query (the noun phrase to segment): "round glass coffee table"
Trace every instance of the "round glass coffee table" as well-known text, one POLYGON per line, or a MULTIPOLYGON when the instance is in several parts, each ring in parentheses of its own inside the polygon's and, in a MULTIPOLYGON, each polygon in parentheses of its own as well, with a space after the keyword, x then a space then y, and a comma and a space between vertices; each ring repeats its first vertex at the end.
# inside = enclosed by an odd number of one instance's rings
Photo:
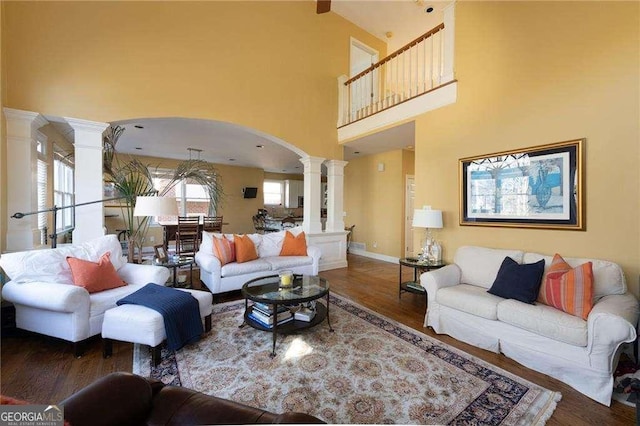
POLYGON ((280 286, 280 279, 278 275, 273 275, 250 280, 244 284, 241 291, 245 301, 244 321, 240 328, 247 324, 255 329, 272 332, 272 350, 271 357, 275 357, 275 346, 278 333, 285 334, 292 333, 319 325, 326 317, 330 332, 334 331, 331 326, 329 316, 329 284, 327 280, 317 276, 295 275, 291 286, 284 288, 280 286), (322 303, 315 303, 315 316, 308 321, 290 316, 286 312, 308 302, 313 302, 326 296, 326 306, 322 303), (270 312, 272 316, 270 323, 258 320, 258 317, 264 318, 269 316, 270 312), (282 315, 286 318, 278 322, 278 315, 282 315), (254 315, 254 310, 258 311, 254 315), (250 306, 249 301, 253 302, 250 306))

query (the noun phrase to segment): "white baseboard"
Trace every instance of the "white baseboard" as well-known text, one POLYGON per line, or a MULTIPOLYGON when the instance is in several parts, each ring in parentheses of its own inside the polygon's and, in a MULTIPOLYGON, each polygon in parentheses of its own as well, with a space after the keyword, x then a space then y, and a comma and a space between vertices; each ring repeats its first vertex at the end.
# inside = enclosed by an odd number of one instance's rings
POLYGON ((392 263, 398 264, 400 258, 381 254, 369 252, 365 250, 361 250, 350 248, 349 253, 358 255, 375 259, 387 262, 392 263))
POLYGON ((322 260, 321 260, 318 267, 319 271, 323 271, 342 268, 346 268, 348 266, 348 262, 345 260, 338 260, 330 262, 322 262, 322 260))

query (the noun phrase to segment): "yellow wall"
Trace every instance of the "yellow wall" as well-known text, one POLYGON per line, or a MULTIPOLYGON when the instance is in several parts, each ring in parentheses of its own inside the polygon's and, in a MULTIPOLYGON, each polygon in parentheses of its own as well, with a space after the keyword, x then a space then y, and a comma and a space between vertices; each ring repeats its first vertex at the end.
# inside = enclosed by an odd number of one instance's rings
POLYGON ((571 257, 592 257, 614 260, 624 268, 630 289, 637 295, 640 266, 640 166, 640 112, 639 49, 640 41, 639 2, 458 2, 456 8, 456 76, 459 82, 457 103, 423 115, 416 122, 416 204, 432 204, 444 211, 445 229, 440 232, 446 260, 451 261, 456 248, 466 244, 520 249, 551 254, 556 252, 571 257), (458 158, 579 138, 586 138, 586 232, 569 231, 475 227, 458 226, 458 158), (429 187, 429 197, 420 189, 429 187))
POLYGON ((301 174, 289 174, 281 173, 265 172, 264 177, 266 178, 264 179, 281 180, 304 180, 304 176, 301 172, 301 174))
MULTIPOLYGON (((256 214, 258 209, 263 207, 263 199, 259 197, 254 199, 243 199, 242 187, 249 186, 261 188, 264 178, 264 173, 263 169, 222 165, 215 165, 219 173, 225 195, 217 212, 217 216, 223 216, 223 233, 245 233, 254 232, 253 222, 251 217, 256 214)), ((121 155, 120 160, 127 161, 131 158, 137 158, 144 164, 149 165, 152 170, 156 168, 163 169, 172 169, 178 164, 179 160, 166 159, 144 156, 131 156, 121 155)), ((108 206, 105 209, 105 214, 119 214, 118 218, 108 218, 104 221, 109 233, 116 233, 116 229, 124 229, 120 208, 108 206)), ((148 231, 146 245, 160 244, 162 240, 162 229, 157 226, 151 226, 148 231), (150 241, 152 236, 155 241, 150 241)))
POLYGON ((337 76, 348 73, 350 35, 385 54, 385 44, 334 13, 317 15, 314 1, 148 2, 64 2, 7 2, 5 6, 6 68, 8 75, 8 106, 53 115, 74 117, 104 122, 141 117, 183 117, 213 119, 241 124, 278 137, 313 155, 331 159, 342 159, 342 151, 337 142, 337 76))
POLYGON ((350 160, 345 169, 345 190, 344 203, 347 214, 344 220, 346 226, 356 225, 353 234, 353 242, 365 243, 367 252, 398 257, 403 253, 403 225, 404 199, 403 150, 396 150, 388 152, 350 160), (384 163, 384 171, 378 172, 378 163, 384 163))
MULTIPOLYGON (((6 248, 6 230, 8 218, 7 209, 7 190, 5 182, 7 181, 6 169, 6 123, 4 113, 0 113, 0 182, 3 184, 0 184, 0 253, 4 252, 6 248)), ((0 2, 0 106, 4 107, 6 104, 6 85, 4 68, 5 64, 4 55, 5 57, 5 38, 1 35, 4 31, 4 2, 0 2)))

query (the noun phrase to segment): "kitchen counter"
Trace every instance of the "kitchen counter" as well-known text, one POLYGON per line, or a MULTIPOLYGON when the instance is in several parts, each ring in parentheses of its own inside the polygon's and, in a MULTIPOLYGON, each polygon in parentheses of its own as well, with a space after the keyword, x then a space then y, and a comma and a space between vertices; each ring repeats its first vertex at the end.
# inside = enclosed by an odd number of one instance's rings
MULTIPOLYGON (((265 219, 265 223, 266 227, 274 229, 282 230, 283 229, 282 222, 283 219, 286 219, 286 217, 266 217, 265 219)), ((301 226, 303 223, 303 217, 294 217, 295 222, 295 226, 301 226)))

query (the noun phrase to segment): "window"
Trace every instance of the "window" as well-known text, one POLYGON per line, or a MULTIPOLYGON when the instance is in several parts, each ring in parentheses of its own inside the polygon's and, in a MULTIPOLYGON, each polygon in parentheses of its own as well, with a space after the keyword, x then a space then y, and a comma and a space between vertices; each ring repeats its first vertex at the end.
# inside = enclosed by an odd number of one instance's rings
MULTIPOLYGON (((56 158, 54 161, 54 203, 57 207, 61 207, 73 205, 74 201, 74 172, 72 167, 64 161, 56 158)), ((58 211, 56 214, 56 232, 64 231, 73 227, 74 221, 73 208, 67 208, 58 211)))
MULTIPOLYGON (((47 172, 48 168, 45 142, 38 140, 37 145, 37 210, 40 211, 47 209, 47 191, 48 181, 47 172)), ((47 213, 39 213, 37 217, 38 229, 43 230, 47 225, 47 213)))
MULTIPOLYGON (((182 180, 164 195, 168 197, 175 197, 178 204, 178 211, 180 216, 209 216, 209 211, 210 199, 205 187, 189 180, 182 180)), ((173 173, 166 170, 162 171, 158 171, 152 172, 154 188, 159 191, 163 191, 171 181, 167 176, 173 173)), ((176 218, 159 216, 154 218, 154 222, 174 220, 176 218)), ((213 211, 211 215, 216 215, 213 211)))
POLYGON ((265 180, 263 184, 264 202, 265 205, 283 205, 284 182, 282 181, 269 180, 265 180))

